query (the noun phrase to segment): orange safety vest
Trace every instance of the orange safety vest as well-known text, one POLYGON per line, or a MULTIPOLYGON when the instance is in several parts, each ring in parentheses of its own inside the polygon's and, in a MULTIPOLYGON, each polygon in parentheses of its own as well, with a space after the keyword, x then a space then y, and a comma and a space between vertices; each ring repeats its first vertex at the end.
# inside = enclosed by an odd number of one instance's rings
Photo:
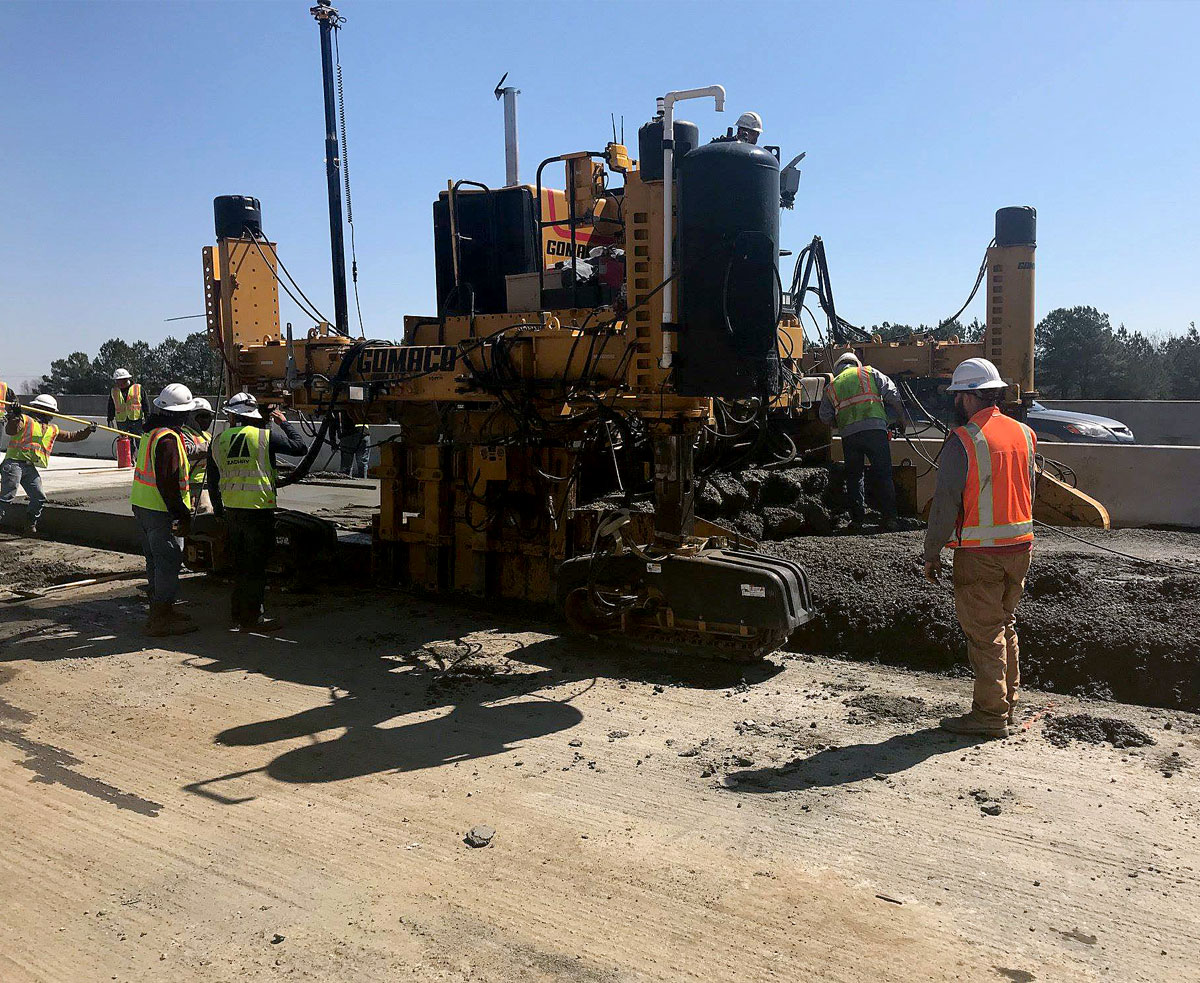
POLYGON ((61 431, 58 426, 35 419, 27 414, 22 417, 21 430, 10 438, 6 458, 32 464, 38 467, 47 467, 54 442, 61 431))
POLYGON ((190 510, 191 504, 188 462, 183 436, 178 432, 168 427, 159 427, 140 439, 136 467, 131 492, 131 504, 154 511, 167 512, 167 506, 158 489, 155 471, 155 455, 158 442, 163 439, 170 439, 176 442, 179 461, 179 488, 183 502, 190 510))
POLYGON ((1029 427, 1005 415, 995 406, 979 411, 966 425, 955 428, 954 433, 962 443, 967 454, 968 470, 957 532, 957 540, 949 544, 952 548, 980 548, 1015 545, 1033 541, 1033 508, 1030 472, 1036 449, 1036 437, 1029 427))
POLYGON ((142 392, 141 385, 133 382, 126 393, 122 393, 119 387, 112 387, 110 394, 113 400, 115 420, 119 422, 136 421, 142 419, 142 392))

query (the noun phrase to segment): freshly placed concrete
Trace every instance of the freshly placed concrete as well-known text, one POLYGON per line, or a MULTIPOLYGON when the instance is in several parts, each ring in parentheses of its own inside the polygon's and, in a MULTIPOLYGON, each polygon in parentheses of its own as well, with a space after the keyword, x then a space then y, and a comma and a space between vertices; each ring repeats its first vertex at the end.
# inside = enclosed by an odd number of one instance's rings
MULTIPOLYGON (((39 524, 40 531, 47 538, 130 552, 141 552, 140 537, 130 506, 130 488, 133 470, 114 468, 113 462, 55 456, 42 474, 43 486, 49 500, 39 524)), ((378 481, 345 479, 334 481, 319 481, 283 487, 279 493, 280 506, 329 519, 350 530, 365 528, 379 504, 378 481)), ((17 529, 24 526, 25 497, 22 490, 7 514, 7 525, 17 529)))

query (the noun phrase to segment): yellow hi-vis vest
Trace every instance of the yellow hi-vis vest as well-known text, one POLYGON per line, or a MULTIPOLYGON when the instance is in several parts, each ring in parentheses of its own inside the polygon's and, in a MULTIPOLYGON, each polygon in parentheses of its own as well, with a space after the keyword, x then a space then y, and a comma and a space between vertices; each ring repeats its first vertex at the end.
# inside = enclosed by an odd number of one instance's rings
POLYGON ((133 382, 126 393, 122 393, 119 387, 113 387, 111 391, 115 412, 115 421, 120 422, 139 421, 142 417, 142 392, 141 385, 133 382))
POLYGON ((836 426, 840 431, 852 424, 876 417, 886 422, 887 416, 882 396, 872 375, 865 366, 851 365, 842 371, 832 382, 832 399, 836 413, 836 426))
POLYGON ((189 482, 192 488, 198 490, 202 488, 206 477, 207 453, 211 444, 211 435, 203 431, 198 431, 190 427, 185 426, 182 430, 185 445, 189 452, 189 482), (193 455, 199 455, 195 461, 190 459, 193 455))
POLYGON ((30 463, 38 467, 46 467, 54 443, 61 430, 55 425, 37 420, 27 414, 22 417, 22 429, 10 439, 5 459, 30 463))
POLYGON ((217 439, 215 459, 219 472, 219 485, 223 507, 239 509, 271 509, 276 507, 276 476, 270 462, 269 447, 270 433, 269 429, 252 426, 242 426, 224 430, 217 439))
POLYGON ((138 454, 131 493, 131 505, 165 513, 169 510, 157 487, 155 468, 155 456, 158 443, 164 439, 176 441, 180 464, 179 485, 183 504, 190 510, 191 502, 186 453, 182 436, 171 428, 161 427, 155 429, 138 442, 138 454))

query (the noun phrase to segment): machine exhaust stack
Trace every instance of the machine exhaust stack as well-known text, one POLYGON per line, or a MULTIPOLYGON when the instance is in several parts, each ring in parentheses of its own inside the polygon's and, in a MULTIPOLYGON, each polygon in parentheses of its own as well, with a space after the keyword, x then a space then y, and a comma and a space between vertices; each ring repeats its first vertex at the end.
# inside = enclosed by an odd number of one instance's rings
POLYGON ((517 111, 517 100, 520 90, 513 86, 504 86, 508 73, 505 73, 493 92, 497 100, 503 99, 505 143, 506 176, 505 187, 514 187, 519 185, 519 157, 517 111))
POLYGON ((1026 409, 1036 396, 1034 377, 1034 348, 1035 322, 1034 297, 1036 236, 1036 210, 1030 206, 1014 206, 999 209, 995 216, 995 242, 987 252, 987 302, 985 348, 987 357, 995 363, 1003 379, 1009 384, 1012 403, 1026 409))
POLYGON ((319 24, 325 121, 326 126, 325 151, 330 228, 330 236, 336 329, 339 335, 348 336, 349 332, 346 270, 341 195, 341 165, 338 137, 332 43, 332 33, 339 28, 342 19, 329 0, 317 0, 317 4, 309 10, 319 24))

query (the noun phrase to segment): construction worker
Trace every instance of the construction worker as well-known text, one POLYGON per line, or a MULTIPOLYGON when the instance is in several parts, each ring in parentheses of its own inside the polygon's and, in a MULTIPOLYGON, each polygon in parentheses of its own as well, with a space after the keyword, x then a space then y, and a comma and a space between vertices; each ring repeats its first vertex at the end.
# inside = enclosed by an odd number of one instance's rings
POLYGON ((738 119, 736 125, 736 137, 738 141, 756 145, 763 130, 762 118, 757 112, 749 111, 742 114, 738 119))
POLYGON ((0 468, 0 523, 8 506, 14 501, 18 486, 24 489, 28 498, 27 520, 29 532, 35 534, 46 499, 42 486, 39 470, 48 466, 50 454, 56 441, 67 443, 81 441, 95 433, 97 428, 95 423, 75 432, 65 432, 49 421, 59 411, 55 396, 39 394, 24 408, 14 399, 7 412, 5 431, 9 438, 8 448, 0 468))
POLYGON ((166 386, 153 402, 155 412, 152 427, 139 443, 131 494, 132 510, 140 528, 146 564, 150 609, 144 631, 151 636, 177 635, 197 630, 198 626, 188 615, 175 609, 178 591, 179 572, 183 557, 183 539, 190 533, 191 503, 188 460, 182 430, 197 404, 188 387, 177 383, 166 386))
POLYGON ((1014 619, 1032 556, 1036 437, 1029 427, 1003 414, 997 405, 1006 387, 994 364, 985 358, 971 358, 956 367, 948 391, 955 393, 955 416, 959 425, 947 438, 940 454, 935 494, 931 506, 924 550, 926 579, 936 583, 941 571, 941 549, 947 545, 954 549, 953 582, 956 615, 968 641, 968 654, 976 678, 971 712, 942 720, 941 727, 953 733, 1005 737, 1013 720, 1019 684, 1018 640, 1014 619))
POLYGON ((265 421, 253 395, 239 392, 229 399, 224 408, 230 424, 211 445, 208 463, 208 474, 214 512, 224 518, 235 568, 235 581, 231 601, 233 629, 244 631, 270 631, 279 628, 279 620, 263 616, 267 564, 274 545, 274 524, 277 501, 276 454, 298 456, 306 453, 307 445, 299 433, 278 409, 271 412, 269 421, 265 421))
POLYGON ((127 369, 121 368, 114 371, 107 410, 107 420, 109 428, 114 427, 127 433, 141 435, 145 425, 145 421, 149 415, 149 407, 140 384, 134 382, 131 374, 127 369))
POLYGON ((339 432, 338 436, 341 460, 340 473, 356 478, 366 478, 369 464, 371 446, 370 439, 370 427, 366 424, 357 424, 347 413, 339 413, 339 432))
POLYGON ((191 492, 193 513, 198 515, 212 513, 211 499, 206 483, 207 460, 210 447, 214 413, 211 403, 205 397, 195 397, 196 406, 181 430, 189 463, 189 484, 191 492))
POLYGON ((836 360, 833 382, 826 385, 819 409, 820 421, 837 429, 842 441, 846 481, 852 529, 860 527, 865 517, 864 486, 864 461, 870 461, 869 475, 876 503, 884 519, 884 528, 890 531, 898 529, 891 451, 887 433, 889 425, 888 410, 892 411, 895 424, 904 431, 904 408, 898 390, 887 376, 870 366, 864 366, 854 352, 846 352, 836 360))

